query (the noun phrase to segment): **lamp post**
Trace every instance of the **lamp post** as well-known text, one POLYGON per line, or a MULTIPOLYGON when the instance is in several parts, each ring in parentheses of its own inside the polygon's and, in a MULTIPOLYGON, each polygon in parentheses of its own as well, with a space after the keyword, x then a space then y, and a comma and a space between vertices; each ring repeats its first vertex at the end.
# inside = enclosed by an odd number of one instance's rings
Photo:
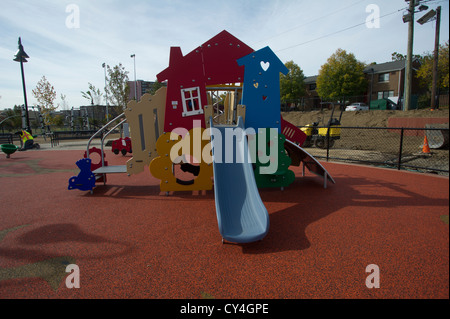
POLYGON ((105 88, 105 92, 106 106, 106 115, 107 123, 109 120, 109 115, 108 106, 108 102, 107 85, 106 68, 106 64, 104 63, 103 62, 102 66, 104 69, 105 88))
POLYGON ((26 59, 30 57, 25 53, 23 46, 21 42, 21 38, 19 36, 18 45, 18 50, 15 55, 14 61, 19 62, 20 62, 22 81, 24 98, 26 117, 26 129, 31 135, 32 133, 29 118, 27 101, 26 90, 25 79, 24 74, 23 63, 29 62, 26 59))
MULTIPOLYGON (((436 108, 437 86, 438 61, 439 49, 440 26, 441 14, 441 6, 438 6, 436 10, 431 10, 419 19, 418 18, 417 22, 422 25, 430 21, 436 20, 435 39, 434 49, 433 66, 432 72, 433 76, 432 82, 431 97, 431 110, 434 110, 436 108)), ((429 8, 427 6, 423 6, 425 10, 429 8)))
POLYGON ((135 98, 138 103, 137 85, 136 74, 136 67, 135 58, 135 54, 133 54, 129 56, 134 59, 134 71, 135 93, 135 98))
POLYGON ((436 23, 435 38, 434 58, 433 63, 433 78, 432 87, 431 108, 433 110, 440 105, 436 102, 436 100, 438 87, 437 86, 438 67, 439 45, 440 30, 441 10, 441 6, 438 6, 436 11, 437 13, 436 23))

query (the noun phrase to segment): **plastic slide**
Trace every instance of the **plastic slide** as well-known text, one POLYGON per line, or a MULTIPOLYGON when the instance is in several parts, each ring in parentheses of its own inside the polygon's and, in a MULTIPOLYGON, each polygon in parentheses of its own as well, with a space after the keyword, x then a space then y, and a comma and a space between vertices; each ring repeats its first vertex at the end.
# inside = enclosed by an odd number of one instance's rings
POLYGON ((244 130, 243 119, 239 117, 237 126, 211 126, 221 133, 221 138, 215 138, 213 130, 212 137, 214 180, 215 204, 219 230, 222 236, 223 240, 236 243, 248 243, 257 241, 262 239, 267 235, 269 227, 269 218, 268 213, 260 197, 255 180, 252 164, 250 160, 238 160, 244 159, 248 152, 247 138, 233 138, 233 161, 230 163, 226 163, 225 149, 226 129, 240 128, 244 130))

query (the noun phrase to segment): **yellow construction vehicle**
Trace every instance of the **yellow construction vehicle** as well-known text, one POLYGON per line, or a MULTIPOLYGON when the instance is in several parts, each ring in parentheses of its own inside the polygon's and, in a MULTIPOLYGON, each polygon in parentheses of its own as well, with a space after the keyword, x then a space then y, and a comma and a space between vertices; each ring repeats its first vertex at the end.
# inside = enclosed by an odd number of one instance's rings
POLYGON ((320 104, 331 104, 332 112, 329 120, 326 126, 319 127, 320 120, 307 125, 301 128, 301 129, 307 136, 305 141, 301 147, 308 147, 312 145, 322 149, 331 148, 334 146, 336 140, 340 139, 341 135, 341 122, 342 114, 344 109, 340 103, 323 102, 320 104), (339 119, 333 117, 336 105, 340 106, 341 113, 340 114, 339 119))

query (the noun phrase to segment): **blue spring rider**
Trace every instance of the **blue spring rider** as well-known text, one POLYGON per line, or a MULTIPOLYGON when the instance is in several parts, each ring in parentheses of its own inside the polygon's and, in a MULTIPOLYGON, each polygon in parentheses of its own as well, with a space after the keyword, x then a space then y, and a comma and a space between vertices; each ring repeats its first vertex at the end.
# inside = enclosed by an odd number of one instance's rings
POLYGON ((79 167, 80 171, 77 176, 72 176, 69 180, 69 184, 68 189, 70 190, 74 189, 78 189, 82 191, 91 191, 95 186, 96 179, 94 175, 91 170, 91 158, 84 158, 77 161, 76 164, 79 167))

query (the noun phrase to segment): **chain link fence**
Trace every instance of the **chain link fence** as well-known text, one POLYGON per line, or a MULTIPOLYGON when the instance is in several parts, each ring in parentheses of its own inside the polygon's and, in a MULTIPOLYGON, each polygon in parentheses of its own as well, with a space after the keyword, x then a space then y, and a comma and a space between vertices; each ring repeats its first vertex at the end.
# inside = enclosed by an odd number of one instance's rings
POLYGON ((446 128, 394 128, 364 127, 341 127, 340 136, 313 136, 312 139, 304 149, 316 158, 328 161, 348 162, 373 165, 401 170, 410 170, 449 176, 449 132, 448 124, 446 128))

